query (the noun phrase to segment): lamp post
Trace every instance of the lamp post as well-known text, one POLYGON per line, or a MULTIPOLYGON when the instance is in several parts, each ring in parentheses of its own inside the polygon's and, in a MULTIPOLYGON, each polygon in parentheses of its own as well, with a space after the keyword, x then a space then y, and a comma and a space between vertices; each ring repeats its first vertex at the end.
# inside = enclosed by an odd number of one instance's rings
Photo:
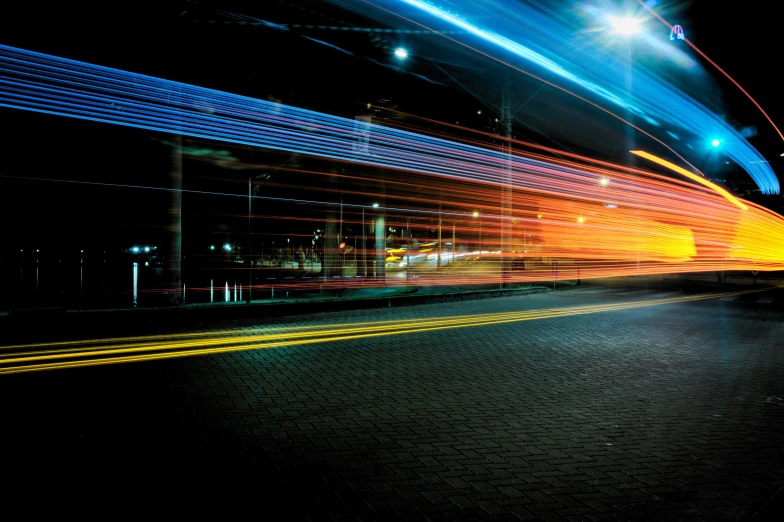
MULTIPOLYGON (((253 210, 253 185, 251 177, 249 175, 248 180, 248 242, 249 246, 248 251, 248 289, 246 303, 250 304, 252 299, 252 271, 253 261, 252 263, 253 247, 252 218, 253 210)), ((256 175, 254 179, 267 180, 271 177, 269 173, 256 175)))
MULTIPOLYGON (((631 38, 641 31, 641 20, 632 16, 627 15, 622 17, 610 17, 609 20, 615 33, 626 37, 626 52, 628 65, 625 77, 627 93, 631 98, 633 90, 633 54, 634 48, 631 38)), ((630 151, 635 149, 634 139, 633 116, 633 112, 628 107, 625 114, 626 120, 631 124, 626 126, 626 139, 627 143, 626 150, 630 151)), ((640 265, 640 258, 639 241, 635 241, 635 251, 636 265, 638 272, 640 265)), ((639 235, 639 209, 635 208, 634 212, 635 216, 635 230, 639 235)), ((633 167, 636 163, 634 154, 627 154, 627 163, 633 167)))

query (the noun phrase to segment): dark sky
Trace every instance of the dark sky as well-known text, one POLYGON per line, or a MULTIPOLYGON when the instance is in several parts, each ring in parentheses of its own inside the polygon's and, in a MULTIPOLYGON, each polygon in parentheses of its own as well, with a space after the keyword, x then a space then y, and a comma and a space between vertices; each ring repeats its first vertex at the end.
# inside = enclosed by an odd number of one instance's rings
MULTIPOLYGON (((262 98, 273 96, 290 104, 351 116, 360 104, 390 99, 404 111, 483 128, 488 121, 475 115, 478 102, 455 86, 439 87, 383 66, 393 44, 401 38, 335 37, 329 40, 361 52, 362 57, 350 57, 292 34, 234 24, 207 24, 208 19, 223 20, 212 11, 186 1, 143 0, 134 2, 66 3, 34 2, 4 3, 0 10, 0 41, 6 44, 262 98)), ((168 157, 160 136, 2 109, 0 116, 13 132, 4 134, 4 175, 158 186, 165 186, 168 157)), ((24 243, 29 249, 35 242, 98 243, 113 239, 122 244, 147 238, 154 241, 165 219, 165 197, 156 192, 47 182, 0 179, 0 219, 13 225, 4 231, 4 245, 24 243)), ((682 15, 670 21, 683 25, 688 37, 754 95, 775 121, 784 121, 777 77, 777 21, 768 2, 750 1, 723 10, 724 3, 701 1, 683 5, 682 15)), ((280 23, 330 23, 330 19, 370 24, 326 2, 315 0, 246 2, 217 1, 212 4, 280 23)), ((753 105, 716 72, 732 117, 744 125, 756 125, 761 135, 751 140, 772 163, 775 171, 784 166, 784 145, 753 105)), ((212 189, 240 193, 243 174, 222 170, 226 182, 210 185, 212 189)), ((215 203, 215 213, 224 212, 235 203, 215 203)))

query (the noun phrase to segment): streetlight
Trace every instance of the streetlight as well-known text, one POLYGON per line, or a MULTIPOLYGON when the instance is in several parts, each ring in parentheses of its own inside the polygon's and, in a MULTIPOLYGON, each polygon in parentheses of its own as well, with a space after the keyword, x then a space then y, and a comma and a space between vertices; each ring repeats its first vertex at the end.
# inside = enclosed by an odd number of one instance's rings
POLYGON ((372 204, 373 209, 374 208, 378 208, 379 206, 380 205, 376 202, 372 204))
POLYGON ((721 140, 714 138, 710 143, 714 148, 718 148, 721 144, 721 140))
POLYGON ((394 50, 394 54, 396 58, 403 60, 409 57, 408 52, 405 48, 399 47, 394 50))
POLYGON ((225 243, 223 246, 224 250, 227 252, 231 252, 232 250, 232 245, 228 243, 225 243))
MULTIPOLYGON (((615 33, 621 35, 629 37, 641 31, 641 20, 628 15, 623 17, 609 17, 608 19, 613 28, 615 33)), ((633 56, 634 50, 632 38, 627 38, 627 50, 628 68, 626 74, 626 89, 630 97, 632 97, 633 89, 633 56)), ((626 129, 626 139, 628 148, 634 146, 635 139, 633 126, 627 124, 626 129)), ((627 107, 625 115, 627 122, 633 122, 634 118, 633 112, 627 107)), ((639 230, 639 209, 634 209, 635 228, 639 230)), ((635 157, 632 155, 628 157, 627 161, 632 167, 635 163, 635 157)), ((639 252, 637 248, 636 253, 636 263, 638 270, 640 265, 639 252)))
POLYGON ((609 17, 609 21, 612 26, 615 33, 626 35, 630 35, 639 33, 641 29, 639 20, 629 16, 625 16, 623 17, 609 17))
MULTIPOLYGON (((259 187, 258 183, 254 188, 252 177, 248 176, 248 251, 247 255, 248 273, 248 284, 247 299, 246 301, 249 305, 252 301, 253 271, 253 229, 252 225, 253 203, 253 198, 259 187)), ((267 172, 255 176, 255 179, 264 181, 269 180, 271 174, 267 172)), ((262 256, 263 254, 263 244, 262 246, 262 256)))
POLYGON ((599 179, 599 185, 602 187, 607 187, 609 183, 609 179, 605 177, 603 177, 599 179))

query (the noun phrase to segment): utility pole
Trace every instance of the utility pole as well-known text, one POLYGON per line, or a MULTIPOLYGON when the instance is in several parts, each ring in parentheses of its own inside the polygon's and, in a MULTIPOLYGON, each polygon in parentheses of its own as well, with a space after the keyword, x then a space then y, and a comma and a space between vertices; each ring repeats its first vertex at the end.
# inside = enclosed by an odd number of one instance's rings
POLYGON ((251 293, 253 280, 252 275, 252 246, 253 242, 252 229, 252 181, 250 175, 248 178, 248 252, 247 256, 248 272, 248 277, 247 304, 250 304, 252 299, 251 293))
POLYGON ((504 83, 502 93, 501 114, 503 127, 504 147, 506 154, 506 160, 503 173, 503 178, 501 190, 501 223, 500 260, 499 264, 500 272, 500 288, 504 288, 507 275, 507 264, 504 256, 511 254, 511 212, 512 202, 511 181, 512 159, 512 80, 509 76, 504 83))

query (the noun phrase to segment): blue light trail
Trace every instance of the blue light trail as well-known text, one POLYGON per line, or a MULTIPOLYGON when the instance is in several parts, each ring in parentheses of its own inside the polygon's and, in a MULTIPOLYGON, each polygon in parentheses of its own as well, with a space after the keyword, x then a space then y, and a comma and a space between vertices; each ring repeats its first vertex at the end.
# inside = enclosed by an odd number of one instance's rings
MULTIPOLYGON (((371 124, 369 133, 358 132, 355 120, 105 67, 0 45, 0 106, 68 117, 276 150, 474 182, 501 184, 510 168, 512 188, 541 194, 585 200, 605 197, 604 189, 595 183, 595 174, 575 164, 560 163, 514 154, 511 159, 504 151, 475 146, 384 126, 371 124), (369 139, 367 148, 356 146, 360 138, 369 139)), ((644 182, 629 178, 613 184, 615 203, 631 207, 639 206, 673 213, 673 203, 683 202, 682 213, 698 216, 706 210, 705 205, 724 208, 727 202, 720 197, 702 203, 704 208, 689 210, 689 194, 681 190, 664 193, 644 182)), ((692 187, 674 180, 668 180, 670 184, 692 187)))
MULTIPOLYGON (((560 80, 559 86, 578 90, 570 93, 580 96, 589 96, 608 107, 621 109, 634 115, 635 123, 664 142, 669 133, 666 126, 683 136, 688 135, 696 142, 704 142, 707 136, 719 132, 724 136, 722 143, 723 152, 750 175, 764 194, 778 194, 780 189, 776 175, 760 154, 740 133, 725 122, 723 118, 661 77, 673 59, 665 55, 658 57, 657 69, 651 69, 633 58, 632 50, 640 44, 632 42, 632 35, 623 36, 628 41, 612 41, 610 37, 587 39, 585 35, 609 24, 610 15, 591 7, 576 8, 572 4, 565 15, 554 6, 505 0, 493 2, 457 2, 445 0, 436 5, 420 0, 360 0, 377 10, 397 14, 408 21, 443 35, 446 29, 459 29, 462 34, 444 37, 490 57, 536 76, 545 72, 560 80), (492 27, 480 23, 475 20, 492 20, 492 27), (629 73, 633 79, 632 90, 628 88, 629 73), (582 8, 580 16, 574 14, 582 8)), ((679 149, 689 146, 683 139, 665 146, 679 149)), ((356 7, 357 3, 333 0, 342 5, 356 7)), ((647 53, 662 52, 650 46, 647 53)), ((372 8, 363 13, 373 15, 372 8)))

